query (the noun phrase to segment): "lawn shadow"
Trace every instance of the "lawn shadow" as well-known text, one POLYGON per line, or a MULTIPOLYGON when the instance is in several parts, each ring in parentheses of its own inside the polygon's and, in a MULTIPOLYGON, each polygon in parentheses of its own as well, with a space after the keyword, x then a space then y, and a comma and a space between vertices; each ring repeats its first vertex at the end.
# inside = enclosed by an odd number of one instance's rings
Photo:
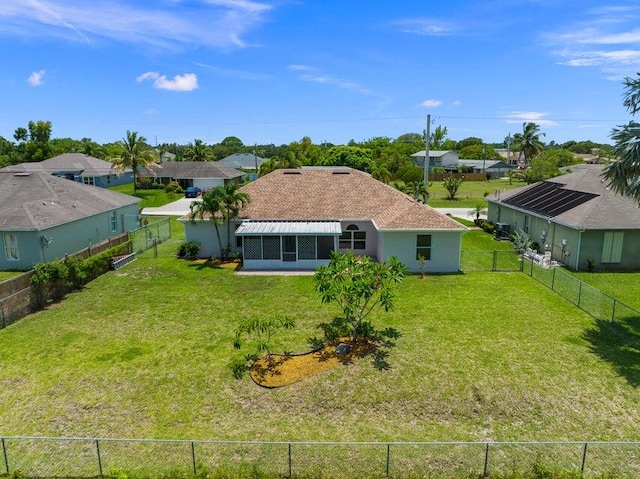
POLYGON ((208 269, 225 269, 235 271, 239 270, 241 267, 241 263, 236 261, 230 260, 226 260, 214 259, 208 258, 210 259, 198 259, 188 260, 190 263, 188 267, 197 269, 198 271, 208 269))
POLYGON ((628 383, 634 387, 640 386, 640 317, 630 317, 622 320, 612 321, 596 320, 594 327, 585 331, 583 336, 590 344, 591 351, 612 365, 618 374, 626 379, 628 383))
MULTIPOLYGON (((391 365, 389 361, 390 350, 396 346, 396 340, 401 337, 401 332, 391 326, 381 330, 375 328, 367 321, 363 322, 359 332, 358 341, 354 343, 352 339, 353 333, 351 326, 344 318, 336 317, 329 323, 321 323, 317 326, 323 333, 324 338, 313 337, 309 339, 309 343, 313 349, 319 349, 327 343, 337 343, 342 338, 350 338, 343 341, 350 345, 351 352, 341 356, 343 364, 351 364, 354 358, 371 357, 373 366, 380 371, 391 369, 391 365)), ((331 356, 327 353, 327 358, 320 357, 320 360, 327 360, 331 356)))

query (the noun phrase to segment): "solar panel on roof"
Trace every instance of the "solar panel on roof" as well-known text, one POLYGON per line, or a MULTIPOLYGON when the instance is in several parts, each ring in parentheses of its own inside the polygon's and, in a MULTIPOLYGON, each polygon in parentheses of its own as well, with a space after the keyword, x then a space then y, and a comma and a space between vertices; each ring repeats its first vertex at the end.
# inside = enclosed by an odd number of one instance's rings
POLYGON ((545 216, 552 217, 559 215, 576 207, 598 196, 595 194, 565 189, 564 184, 552 182, 542 182, 525 191, 503 201, 505 203, 531 211, 545 216))

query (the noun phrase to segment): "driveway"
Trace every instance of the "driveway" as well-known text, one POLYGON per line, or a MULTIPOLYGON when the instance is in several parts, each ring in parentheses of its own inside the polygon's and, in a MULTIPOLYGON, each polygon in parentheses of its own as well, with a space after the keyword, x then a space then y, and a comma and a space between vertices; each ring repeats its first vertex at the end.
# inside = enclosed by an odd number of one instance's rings
POLYGON ((142 209, 141 215, 175 216, 183 216, 190 213, 190 206, 193 201, 200 201, 200 198, 182 198, 178 200, 159 207, 150 207, 142 209))
MULTIPOLYGON (((183 216, 190 213, 190 206, 193 201, 200 201, 200 198, 182 198, 178 200, 160 207, 144 208, 141 213, 143 215, 176 216, 183 216)), ((468 216, 468 212, 472 210, 472 208, 435 208, 439 211, 445 214, 464 219, 472 220, 475 219, 468 216)), ((486 214, 479 216, 483 219, 486 219, 486 214)))

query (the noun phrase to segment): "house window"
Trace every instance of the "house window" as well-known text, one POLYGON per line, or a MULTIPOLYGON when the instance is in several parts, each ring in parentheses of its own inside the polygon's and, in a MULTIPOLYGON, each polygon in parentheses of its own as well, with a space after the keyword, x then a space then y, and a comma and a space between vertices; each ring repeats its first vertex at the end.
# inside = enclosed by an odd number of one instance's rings
POLYGON ((281 260, 280 236, 262 236, 263 249, 262 254, 262 259, 281 260))
MULTIPOLYGON (((243 237, 239 235, 235 235, 236 243, 236 247, 238 248, 242 248, 243 244, 243 237)), ((240 224, 236 224, 235 226, 235 230, 237 230, 239 228, 240 224)))
POLYGON ((527 215, 525 215, 524 218, 524 232, 528 234, 529 234, 530 226, 530 217, 527 215))
POLYGON ((358 226, 354 224, 349 224, 346 229, 340 236, 339 241, 339 249, 362 250, 366 249, 366 232, 359 230, 358 226))
POLYGON ((117 231, 117 215, 115 211, 112 211, 110 217, 110 222, 111 232, 113 232, 117 231))
POLYGON ((5 251, 6 260, 11 261, 15 261, 19 260, 18 238, 16 234, 4 234, 3 239, 5 251))
POLYGON ((316 236, 298 236, 298 258, 301 260, 312 260, 316 259, 316 236))
POLYGON ((282 260, 286 262, 295 262, 297 259, 297 244, 296 237, 288 235, 282 237, 282 260))
POLYGON ((95 185, 94 178, 95 177, 83 177, 83 183, 89 185, 95 185))
POLYGON ((602 251, 602 263, 620 263, 622 254, 622 249, 624 236, 624 232, 605 232, 604 235, 602 251))
POLYGON ((427 260, 431 260, 431 249, 432 235, 417 235, 416 252, 416 258, 418 261, 421 257, 427 260))

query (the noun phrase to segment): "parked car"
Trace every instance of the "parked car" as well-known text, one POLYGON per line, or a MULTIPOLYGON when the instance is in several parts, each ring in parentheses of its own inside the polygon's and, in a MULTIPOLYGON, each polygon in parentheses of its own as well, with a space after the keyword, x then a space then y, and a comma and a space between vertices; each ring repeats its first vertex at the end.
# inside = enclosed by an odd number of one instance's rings
POLYGON ((197 198, 201 193, 201 188, 192 186, 185 189, 185 197, 188 198, 197 198))

